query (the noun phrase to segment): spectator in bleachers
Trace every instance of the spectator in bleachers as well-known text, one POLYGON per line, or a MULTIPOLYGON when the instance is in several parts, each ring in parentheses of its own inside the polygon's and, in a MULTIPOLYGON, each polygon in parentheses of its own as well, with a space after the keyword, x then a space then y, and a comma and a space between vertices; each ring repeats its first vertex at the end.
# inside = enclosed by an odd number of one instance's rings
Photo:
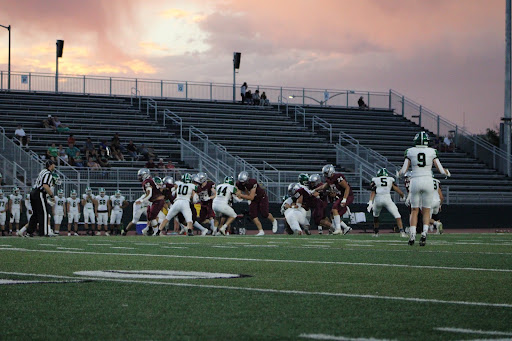
POLYGON ((52 144, 48 149, 46 153, 46 159, 48 159, 54 161, 56 164, 58 155, 58 150, 54 143, 52 143, 52 144))
POLYGON ((76 141, 73 134, 70 134, 67 140, 67 142, 68 146, 73 145, 77 144, 76 143, 76 141))
POLYGON ((260 105, 260 97, 259 90, 256 90, 253 96, 253 104, 256 105, 260 105))
POLYGON ((265 92, 262 92, 260 99, 262 103, 262 105, 269 105, 269 100, 268 100, 265 92))
POLYGON ((136 160, 138 156, 137 152, 137 148, 135 144, 134 145, 133 140, 130 140, 128 145, 126 147, 127 151, 129 156, 133 158, 133 160, 136 160))
POLYGON ((246 82, 245 81, 241 87, 241 90, 242 104, 244 104, 246 99, 246 95, 247 89, 248 87, 246 82))
POLYGON ((89 159, 89 156, 95 157, 96 155, 96 151, 94 147, 94 145, 90 137, 88 137, 85 143, 84 147, 84 151, 86 159, 89 159))
POLYGON ((164 162, 163 158, 160 158, 159 161, 158 165, 157 163, 157 168, 163 170, 167 169, 166 168, 166 164, 164 162))
POLYGON ((449 152, 453 152, 454 150, 454 144, 452 138, 449 136, 445 136, 443 142, 443 147, 444 151, 449 152))
POLYGON ((252 105, 253 103, 253 96, 251 90, 249 90, 246 92, 245 99, 247 103, 248 104, 252 105))
POLYGON ((369 109, 369 108, 364 101, 363 96, 361 96, 358 101, 359 110, 360 109, 365 110, 369 109))
POLYGON ((53 129, 55 131, 56 129, 53 117, 49 113, 48 118, 42 121, 44 127, 46 128, 53 129))
POLYGON ((66 149, 66 153, 68 157, 68 162, 71 166, 75 166, 76 165, 76 161, 80 158, 80 152, 78 148, 72 144, 66 149))
POLYGON ((24 147, 28 146, 28 144, 29 140, 26 134, 21 125, 18 125, 16 130, 15 132, 15 136, 20 142, 20 146, 24 147))
POLYGON ((101 169, 101 166, 96 161, 95 162, 91 156, 88 159, 87 166, 92 170, 97 170, 101 169))
POLYGON ((68 155, 66 153, 65 149, 64 149, 62 144, 60 145, 59 146, 58 152, 59 158, 59 165, 61 164, 61 160, 66 162, 67 164, 68 160, 68 155))
POLYGON ((106 150, 101 150, 98 155, 97 154, 96 160, 101 167, 102 168, 109 168, 110 166, 106 150))
POLYGON ((145 168, 152 169, 157 169, 157 165, 155 164, 153 159, 151 157, 145 165, 145 168))
POLYGON ((98 153, 101 153, 101 151, 105 151, 106 153, 108 146, 107 142, 104 138, 103 140, 101 140, 98 146, 98 153))
POLYGON ((139 148, 138 152, 143 156, 144 160, 149 161, 149 159, 151 159, 155 157, 155 155, 148 147, 147 148, 143 142, 139 148))
POLYGON ((166 165, 166 169, 174 169, 175 167, 171 160, 170 159, 166 165))
POLYGON ((85 163, 82 159, 80 150, 77 148, 78 151, 77 152, 75 159, 75 166, 79 168, 81 168, 85 167, 85 163))
POLYGON ((60 132, 58 133, 69 131, 69 127, 61 122, 57 116, 55 116, 53 117, 54 131, 60 132))
POLYGON ((125 160, 124 157, 122 153, 122 149, 121 144, 118 133, 117 132, 113 138, 112 137, 111 143, 111 147, 110 145, 112 156, 119 161, 123 161, 125 160))

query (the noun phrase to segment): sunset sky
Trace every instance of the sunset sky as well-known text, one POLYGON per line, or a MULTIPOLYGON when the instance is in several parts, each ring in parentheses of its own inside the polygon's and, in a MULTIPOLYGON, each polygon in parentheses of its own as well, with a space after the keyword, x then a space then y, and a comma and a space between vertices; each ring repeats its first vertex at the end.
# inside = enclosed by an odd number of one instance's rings
MULTIPOLYGON (((219 1, 193 0, 181 1, 159 0, 86 0, 0 0, 0 25, 12 25, 12 71, 55 72, 55 39, 65 39, 64 57, 60 63, 59 71, 66 74, 115 76, 232 83, 232 52, 242 51, 242 63, 238 80, 261 85, 380 91, 395 90, 462 126, 465 111, 465 125, 471 132, 483 132, 487 128, 496 128, 504 112, 505 0, 297 0, 219 1)), ((7 70, 8 31, 0 28, 0 70, 7 70)))

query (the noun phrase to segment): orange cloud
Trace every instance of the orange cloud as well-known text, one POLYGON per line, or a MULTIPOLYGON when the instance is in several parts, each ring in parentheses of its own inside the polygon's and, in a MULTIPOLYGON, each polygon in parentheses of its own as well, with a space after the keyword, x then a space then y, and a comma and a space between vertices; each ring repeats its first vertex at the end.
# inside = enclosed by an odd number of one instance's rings
POLYGON ((140 42, 138 45, 142 48, 148 50, 162 51, 165 52, 169 51, 169 49, 154 42, 140 42))
POLYGON ((190 12, 185 11, 180 9, 174 8, 173 9, 169 9, 161 12, 159 13, 161 17, 168 19, 173 18, 179 19, 188 17, 189 15, 190 17, 190 12))

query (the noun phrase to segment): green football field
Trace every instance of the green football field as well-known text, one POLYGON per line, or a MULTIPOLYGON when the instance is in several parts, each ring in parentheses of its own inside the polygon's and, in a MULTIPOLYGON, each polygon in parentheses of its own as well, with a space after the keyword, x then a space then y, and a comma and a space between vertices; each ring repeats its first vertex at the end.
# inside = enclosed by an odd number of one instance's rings
POLYGON ((198 340, 285 340, 441 340, 512 339, 512 234, 457 234, 429 235, 427 247, 411 246, 396 234, 383 234, 377 239, 368 234, 354 233, 345 236, 320 235, 296 237, 283 235, 208 237, 144 237, 140 236, 116 237, 0 238, 0 313, 3 317, 0 340, 33 339, 64 340, 167 340, 171 339, 198 340))

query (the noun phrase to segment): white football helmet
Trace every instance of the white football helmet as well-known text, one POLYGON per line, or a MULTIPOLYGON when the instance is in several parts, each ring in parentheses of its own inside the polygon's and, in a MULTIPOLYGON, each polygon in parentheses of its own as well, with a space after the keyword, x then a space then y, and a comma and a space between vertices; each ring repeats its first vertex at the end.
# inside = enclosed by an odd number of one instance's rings
POLYGON ((197 175, 199 179, 199 183, 203 184, 204 183, 207 181, 207 174, 203 172, 199 172, 197 175))
POLYGON ((139 181, 143 181, 147 179, 151 176, 148 168, 142 168, 137 171, 137 176, 139 180, 139 181))
POLYGON ((243 171, 239 173, 238 177, 238 181, 242 182, 243 183, 247 181, 248 181, 249 177, 248 173, 245 171, 243 171))
POLYGON ((335 167, 331 164, 327 164, 329 165, 325 165, 322 169, 322 172, 325 177, 330 178, 335 172, 335 167))
POLYGON ((321 182, 321 178, 319 174, 312 174, 309 178, 309 182, 310 186, 315 187, 317 187, 321 182))
POLYGON ((70 195, 72 199, 75 199, 77 196, 77 191, 73 189, 72 191, 71 189, 70 195))

